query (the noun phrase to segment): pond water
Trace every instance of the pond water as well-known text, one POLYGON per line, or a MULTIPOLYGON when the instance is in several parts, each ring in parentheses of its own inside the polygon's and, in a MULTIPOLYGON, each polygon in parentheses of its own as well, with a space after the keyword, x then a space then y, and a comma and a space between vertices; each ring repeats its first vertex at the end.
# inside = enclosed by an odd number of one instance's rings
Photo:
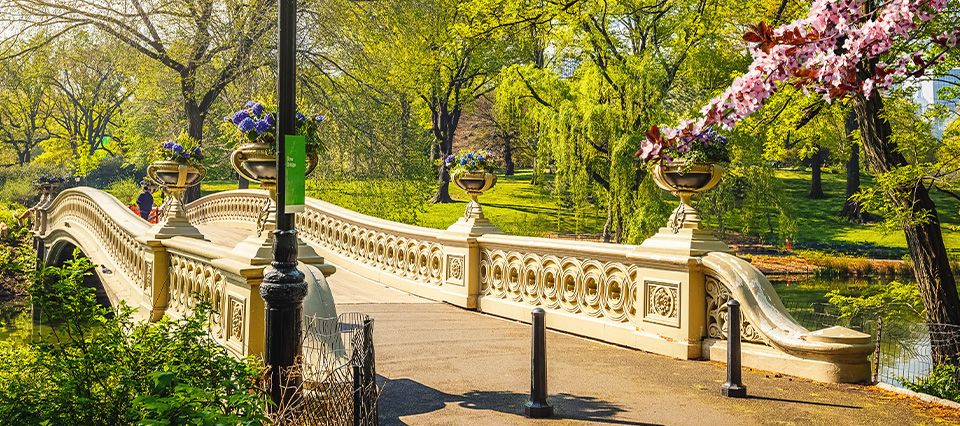
POLYGON ((0 341, 10 341, 25 344, 30 342, 34 337, 34 331, 40 332, 42 326, 34 326, 32 319, 32 309, 31 305, 20 302, 0 302, 0 341))

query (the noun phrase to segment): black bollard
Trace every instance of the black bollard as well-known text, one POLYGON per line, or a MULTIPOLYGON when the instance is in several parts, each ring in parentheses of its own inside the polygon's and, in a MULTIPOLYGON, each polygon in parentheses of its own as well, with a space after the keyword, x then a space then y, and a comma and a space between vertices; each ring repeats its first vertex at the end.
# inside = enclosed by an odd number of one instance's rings
POLYGON ((545 335, 545 311, 541 308, 534 308, 532 312, 532 326, 531 379, 531 387, 530 398, 525 407, 526 416, 532 418, 547 418, 553 416, 553 408, 547 403, 547 381, 545 335))
POLYGON ((727 323, 728 327, 727 362, 727 382, 722 385, 721 391, 722 395, 729 397, 742 398, 747 397, 746 388, 742 383, 741 374, 741 352, 740 329, 741 320, 740 311, 740 305, 735 299, 730 299, 727 304, 728 310, 728 319, 727 323))

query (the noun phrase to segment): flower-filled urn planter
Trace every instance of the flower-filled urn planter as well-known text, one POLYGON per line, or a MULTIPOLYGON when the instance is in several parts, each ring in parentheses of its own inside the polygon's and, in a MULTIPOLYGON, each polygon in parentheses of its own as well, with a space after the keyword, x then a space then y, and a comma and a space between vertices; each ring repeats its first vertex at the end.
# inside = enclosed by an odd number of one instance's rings
MULTIPOLYGON (((235 133, 239 144, 230 157, 231 165, 238 174, 249 181, 260 183, 261 188, 268 191, 270 197, 264 204, 257 221, 257 232, 234 247, 234 253, 255 263, 267 263, 272 256, 273 232, 277 225, 277 114, 266 110, 265 106, 255 101, 248 101, 244 107, 230 116, 224 117, 224 126, 235 133)), ((309 116, 297 111, 296 120, 296 134, 304 137, 306 145, 306 174, 308 175, 319 165, 319 155, 324 149, 320 136, 320 128, 325 120, 323 115, 309 116)), ((305 263, 318 265, 324 263, 323 258, 298 238, 298 260, 305 263)))
POLYGON ((488 151, 468 151, 453 155, 449 155, 443 159, 441 165, 446 167, 454 184, 465 192, 471 198, 462 218, 447 229, 452 232, 474 236, 490 233, 500 233, 501 231, 485 217, 478 197, 495 186, 498 179, 493 172, 492 153, 488 151))
POLYGON ((207 174, 202 164, 203 156, 198 143, 185 136, 181 136, 177 141, 168 141, 159 145, 153 154, 154 160, 147 168, 146 173, 149 180, 161 187, 167 196, 164 203, 160 208, 160 217, 152 232, 155 238, 167 238, 175 236, 184 236, 202 238, 202 234, 188 221, 183 197, 186 190, 199 184, 207 174))
POLYGON ((472 198, 468 205, 464 217, 468 218, 473 217, 483 218, 482 208, 477 198, 485 192, 493 188, 497 181, 496 175, 490 172, 466 172, 453 175, 453 180, 456 185, 467 193, 472 198))
POLYGON ((692 196, 713 189, 719 182, 725 169, 717 163, 727 161, 727 139, 716 132, 712 127, 699 128, 690 122, 677 129, 669 129, 663 132, 655 125, 647 132, 645 140, 636 154, 639 159, 650 164, 650 174, 656 184, 680 198, 679 206, 671 214, 667 226, 641 244, 641 249, 686 256, 700 256, 713 251, 729 252, 729 247, 706 229, 701 229, 701 218, 691 203, 692 196))
MULTIPOLYGON (((258 219, 258 234, 268 233, 276 228, 277 176, 276 155, 276 144, 277 118, 276 113, 267 111, 263 105, 254 101, 248 101, 243 108, 232 115, 224 118, 224 125, 236 133, 241 144, 230 154, 231 165, 239 175, 250 181, 259 183, 261 187, 269 192, 269 200, 264 206, 258 219)), ((319 154, 323 149, 319 136, 319 129, 325 118, 320 115, 309 117, 298 111, 296 119, 298 135, 304 136, 306 143, 306 174, 309 175, 319 164, 319 154)))

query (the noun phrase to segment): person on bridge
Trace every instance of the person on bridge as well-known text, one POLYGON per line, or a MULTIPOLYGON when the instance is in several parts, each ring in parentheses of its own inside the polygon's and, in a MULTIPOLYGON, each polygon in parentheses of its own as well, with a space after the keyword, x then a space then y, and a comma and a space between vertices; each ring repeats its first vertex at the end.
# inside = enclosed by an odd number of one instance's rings
POLYGON ((142 191, 139 195, 136 201, 139 211, 140 216, 145 220, 149 220, 150 214, 153 208, 154 201, 152 193, 150 192, 149 185, 142 183, 142 191))

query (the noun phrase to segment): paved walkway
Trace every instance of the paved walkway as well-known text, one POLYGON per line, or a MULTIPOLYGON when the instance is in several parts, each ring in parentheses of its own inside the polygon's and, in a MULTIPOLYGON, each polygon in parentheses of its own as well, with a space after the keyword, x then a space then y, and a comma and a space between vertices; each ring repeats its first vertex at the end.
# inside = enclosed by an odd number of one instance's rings
POLYGON ((551 331, 547 336, 550 401, 557 413, 555 420, 528 420, 520 415, 529 390, 529 326, 431 301, 384 287, 341 269, 329 279, 340 312, 360 311, 374 316, 378 375, 382 375, 381 423, 385 425, 516 425, 540 424, 699 425, 790 424, 873 425, 960 424, 960 412, 934 408, 911 399, 865 387, 817 383, 755 371, 744 371, 744 381, 752 398, 739 400, 720 397, 719 388, 724 380, 724 366, 717 363, 676 360, 551 331))

